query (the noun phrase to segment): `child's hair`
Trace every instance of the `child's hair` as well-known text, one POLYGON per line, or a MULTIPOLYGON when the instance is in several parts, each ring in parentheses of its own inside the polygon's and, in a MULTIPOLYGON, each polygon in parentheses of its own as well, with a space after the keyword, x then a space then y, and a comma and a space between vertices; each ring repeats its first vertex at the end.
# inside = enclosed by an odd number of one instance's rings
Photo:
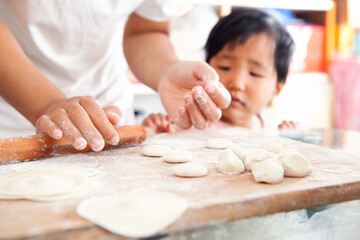
POLYGON ((291 37, 281 24, 277 22, 274 18, 262 11, 254 9, 244 9, 235 10, 229 15, 219 20, 212 30, 205 45, 206 57, 206 62, 210 63, 210 59, 216 55, 227 43, 230 43, 230 47, 234 48, 236 44, 244 44, 252 35, 262 33, 264 32, 275 41, 276 45, 275 50, 274 68, 276 69, 277 77, 277 82, 285 82, 287 75, 289 66, 294 49, 294 43, 291 37))

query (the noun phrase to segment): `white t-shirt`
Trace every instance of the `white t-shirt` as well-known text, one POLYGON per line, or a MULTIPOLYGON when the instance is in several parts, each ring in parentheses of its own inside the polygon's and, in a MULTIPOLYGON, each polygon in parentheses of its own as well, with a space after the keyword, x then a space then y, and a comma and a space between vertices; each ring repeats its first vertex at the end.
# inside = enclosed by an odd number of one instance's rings
MULTIPOLYGON (((95 96, 103 107, 114 105, 120 108, 123 113, 123 124, 133 124, 134 120, 132 105, 133 101, 132 87, 126 77, 127 64, 123 54, 122 41, 124 26, 129 15, 134 12, 147 19, 154 21, 167 21, 174 17, 182 15, 191 9, 192 5, 190 1, 177 0, 62 0, 0 0, 0 17, 12 32, 21 46, 25 53, 40 71, 69 97, 78 96, 95 96)), ((0 138, 29 135, 35 133, 34 127, 0 96, 0 138)))

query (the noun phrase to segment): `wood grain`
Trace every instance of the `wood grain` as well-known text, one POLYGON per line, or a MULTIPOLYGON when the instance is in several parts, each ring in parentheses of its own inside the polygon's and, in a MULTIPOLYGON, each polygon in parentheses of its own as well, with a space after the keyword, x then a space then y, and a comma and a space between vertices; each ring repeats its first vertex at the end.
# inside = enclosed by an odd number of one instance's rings
POLYGON ((176 149, 183 149, 189 151, 193 154, 193 161, 202 164, 208 168, 209 172, 208 176, 197 178, 180 178, 173 175, 172 168, 176 165, 167 163, 158 158, 141 156, 142 145, 108 150, 98 153, 86 153, 41 160, 10 164, 0 166, 0 177, 11 173, 29 169, 44 168, 77 168, 92 169, 97 172, 92 175, 93 187, 89 192, 78 198, 72 200, 53 202, 40 202, 21 200, 0 200, 0 239, 72 239, 73 237, 81 239, 98 239, 102 237, 109 239, 118 239, 114 235, 77 216, 75 210, 78 203, 82 200, 92 196, 98 196, 125 192, 137 188, 145 188, 160 191, 170 192, 186 198, 189 204, 187 211, 175 222, 159 234, 185 230, 216 223, 230 221, 279 212, 307 208, 356 199, 360 199, 360 156, 345 153, 313 145, 273 136, 269 136, 242 128, 230 128, 156 135, 148 138, 143 144, 164 144, 176 149), (233 140, 233 146, 237 146, 245 151, 250 151, 271 142, 279 142, 287 149, 291 148, 296 149, 311 161, 313 168, 313 173, 305 178, 285 178, 282 183, 273 185, 255 182, 250 172, 231 176, 222 175, 217 169, 217 157, 221 150, 205 149, 205 143, 207 139, 213 137, 225 137, 233 140))

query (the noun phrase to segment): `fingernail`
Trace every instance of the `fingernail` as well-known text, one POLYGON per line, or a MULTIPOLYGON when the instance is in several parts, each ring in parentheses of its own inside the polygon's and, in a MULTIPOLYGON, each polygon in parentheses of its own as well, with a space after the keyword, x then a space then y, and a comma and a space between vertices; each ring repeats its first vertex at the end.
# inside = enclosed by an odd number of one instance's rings
POLYGON ((84 138, 80 137, 81 138, 77 138, 74 143, 74 147, 79 150, 80 150, 84 149, 87 145, 87 142, 84 138))
POLYGON ((200 86, 196 86, 191 89, 194 91, 201 91, 202 87, 200 86))
POLYGON ((191 94, 187 94, 186 96, 185 94, 185 100, 187 104, 188 105, 193 104, 193 100, 191 94))
POLYGON ((216 121, 221 119, 222 115, 222 113, 221 109, 217 109, 218 113, 218 119, 216 121))
POLYGON ((94 139, 92 145, 92 149, 97 152, 102 150, 105 144, 103 140, 104 139, 94 139))
POLYGON ((116 125, 120 123, 120 119, 121 119, 119 115, 113 112, 109 112, 110 115, 114 118, 115 118, 116 125))
POLYGON ((115 136, 111 139, 109 143, 112 145, 115 145, 119 143, 119 139, 120 140, 118 135, 116 133, 116 136, 115 136))
POLYGON ((179 114, 181 115, 185 115, 185 108, 183 107, 182 106, 179 110, 179 114))
POLYGON ((62 137, 63 133, 61 130, 57 129, 56 128, 53 132, 54 135, 56 139, 60 139, 62 137))

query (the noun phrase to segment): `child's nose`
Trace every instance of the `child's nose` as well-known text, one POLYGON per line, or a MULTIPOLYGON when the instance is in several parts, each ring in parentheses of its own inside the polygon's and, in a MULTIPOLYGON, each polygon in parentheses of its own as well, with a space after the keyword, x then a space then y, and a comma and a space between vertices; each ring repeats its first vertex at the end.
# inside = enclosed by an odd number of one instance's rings
POLYGON ((229 84, 229 86, 238 90, 244 91, 246 88, 247 76, 246 72, 241 70, 236 70, 238 71, 234 71, 230 81, 229 84))

